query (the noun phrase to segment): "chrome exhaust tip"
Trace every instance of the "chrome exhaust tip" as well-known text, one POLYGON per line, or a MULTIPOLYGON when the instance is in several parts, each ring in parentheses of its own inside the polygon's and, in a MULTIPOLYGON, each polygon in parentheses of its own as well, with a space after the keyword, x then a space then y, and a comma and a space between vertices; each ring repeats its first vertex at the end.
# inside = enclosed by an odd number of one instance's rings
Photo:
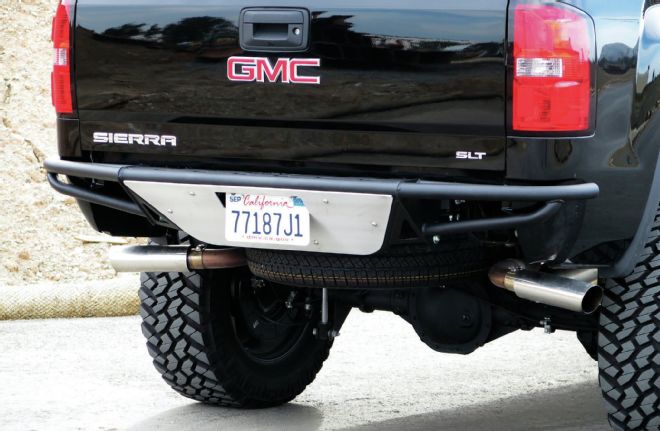
POLYGON ((156 245, 140 246, 114 246, 110 248, 109 257, 110 263, 117 272, 184 272, 193 270, 220 269, 241 267, 247 264, 245 255, 242 249, 232 248, 215 249, 211 248, 180 246, 160 246, 156 245))
POLYGON ((603 289, 597 285, 598 270, 592 268, 584 269, 574 269, 552 273, 541 272, 528 269, 523 262, 513 259, 508 259, 493 266, 489 272, 489 280, 496 286, 513 292, 520 298, 581 313, 590 314, 594 312, 600 307, 603 296, 603 289))

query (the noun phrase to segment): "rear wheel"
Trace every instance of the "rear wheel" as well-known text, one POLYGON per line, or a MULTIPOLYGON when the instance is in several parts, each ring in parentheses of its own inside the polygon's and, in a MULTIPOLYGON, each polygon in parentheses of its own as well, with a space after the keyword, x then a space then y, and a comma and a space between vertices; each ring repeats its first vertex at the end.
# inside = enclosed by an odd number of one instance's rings
POLYGON ((608 280, 606 284, 605 295, 600 315, 600 330, 598 338, 598 346, 599 380, 607 407, 609 420, 614 430, 660 430, 660 406, 659 402, 660 388, 660 334, 659 328, 660 308, 658 301, 660 290, 660 216, 659 213, 648 237, 644 256, 632 274, 624 279, 608 280))
POLYGON ((165 381, 176 391, 185 396, 210 404, 239 407, 268 407, 288 402, 302 392, 314 379, 328 355, 332 340, 318 340, 312 333, 318 320, 317 313, 300 304, 306 294, 302 290, 254 280, 248 270, 227 270, 199 273, 142 273, 140 292, 142 327, 153 362, 165 381))

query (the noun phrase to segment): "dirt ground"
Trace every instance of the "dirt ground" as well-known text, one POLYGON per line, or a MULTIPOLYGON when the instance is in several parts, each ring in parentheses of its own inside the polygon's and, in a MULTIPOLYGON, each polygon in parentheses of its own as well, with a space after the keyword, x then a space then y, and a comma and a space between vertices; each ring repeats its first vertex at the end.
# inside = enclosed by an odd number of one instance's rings
POLYGON ((76 238, 82 235, 99 235, 87 225, 74 200, 58 194, 51 190, 45 179, 45 174, 41 166, 45 157, 56 156, 55 117, 50 98, 50 73, 52 61, 52 46, 50 41, 51 23, 57 0, 0 0, 0 235, 0 285, 22 285, 50 281, 72 282, 116 277, 106 258, 108 243, 86 243, 76 238))

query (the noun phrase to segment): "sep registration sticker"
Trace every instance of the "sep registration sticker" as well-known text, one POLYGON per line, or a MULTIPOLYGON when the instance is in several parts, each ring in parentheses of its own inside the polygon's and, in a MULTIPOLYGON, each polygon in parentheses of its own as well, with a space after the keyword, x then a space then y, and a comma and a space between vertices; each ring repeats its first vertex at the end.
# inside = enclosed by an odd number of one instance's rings
POLYGON ((275 244, 305 246, 310 243, 310 214, 301 198, 294 196, 278 196, 255 194, 228 193, 226 197, 225 232, 226 239, 230 241, 259 244, 275 244))

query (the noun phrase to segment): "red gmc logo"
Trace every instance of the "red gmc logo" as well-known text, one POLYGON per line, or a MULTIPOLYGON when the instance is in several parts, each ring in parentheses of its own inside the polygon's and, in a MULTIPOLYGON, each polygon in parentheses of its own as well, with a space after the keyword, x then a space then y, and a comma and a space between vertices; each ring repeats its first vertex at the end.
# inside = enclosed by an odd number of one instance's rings
POLYGON ((230 57, 227 62, 227 76, 229 80, 240 82, 277 82, 297 84, 320 84, 320 76, 300 76, 300 70, 305 67, 320 67, 320 59, 298 59, 280 58, 273 64, 266 57, 230 57))

